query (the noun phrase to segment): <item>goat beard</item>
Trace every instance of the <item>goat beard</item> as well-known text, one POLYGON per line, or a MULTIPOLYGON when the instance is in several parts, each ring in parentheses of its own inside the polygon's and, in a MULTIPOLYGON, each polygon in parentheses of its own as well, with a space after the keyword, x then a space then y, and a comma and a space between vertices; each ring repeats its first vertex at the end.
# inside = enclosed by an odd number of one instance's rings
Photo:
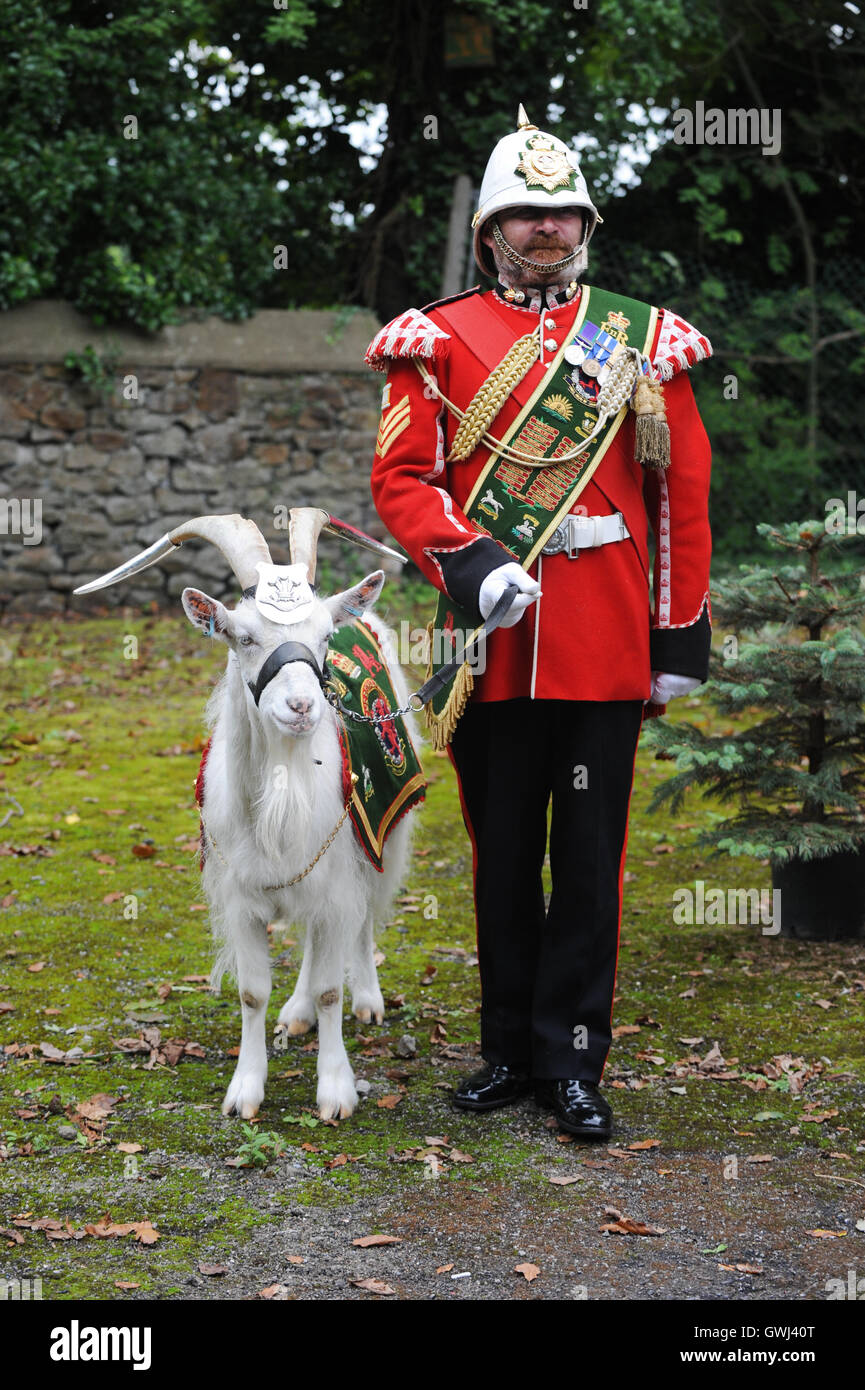
POLYGON ((254 803, 256 818, 256 838, 261 851, 274 865, 274 881, 280 881, 301 871, 317 852, 324 837, 319 832, 315 818, 310 816, 310 806, 320 807, 322 803, 322 770, 312 755, 311 740, 305 739, 297 750, 297 756, 269 765, 269 773, 254 803), (276 778, 273 774, 276 768, 283 770, 284 776, 276 778))

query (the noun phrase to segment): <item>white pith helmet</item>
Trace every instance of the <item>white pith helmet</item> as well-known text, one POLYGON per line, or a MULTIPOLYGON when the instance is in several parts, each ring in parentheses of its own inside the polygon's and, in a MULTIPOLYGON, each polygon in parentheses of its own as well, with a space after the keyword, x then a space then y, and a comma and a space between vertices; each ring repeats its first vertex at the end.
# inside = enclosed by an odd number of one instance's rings
POLYGON ((546 209, 577 206, 587 213, 583 244, 587 245, 598 222, 603 220, 592 202, 575 154, 558 138, 540 130, 529 121, 524 107, 519 105, 517 130, 501 139, 494 149, 487 164, 480 191, 478 206, 472 221, 474 258, 484 274, 497 274, 490 249, 481 239, 481 232, 490 218, 508 208, 531 205, 546 209))

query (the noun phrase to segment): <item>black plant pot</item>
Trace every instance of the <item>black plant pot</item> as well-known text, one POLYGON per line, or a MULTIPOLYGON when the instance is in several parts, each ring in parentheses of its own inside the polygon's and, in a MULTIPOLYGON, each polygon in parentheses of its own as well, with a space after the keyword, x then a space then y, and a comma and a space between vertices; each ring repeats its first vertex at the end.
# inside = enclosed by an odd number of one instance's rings
POLYGON ((781 890, 781 935, 789 938, 817 941, 831 941, 859 939, 865 936, 865 850, 859 849, 808 861, 797 859, 772 868, 773 889, 781 890))

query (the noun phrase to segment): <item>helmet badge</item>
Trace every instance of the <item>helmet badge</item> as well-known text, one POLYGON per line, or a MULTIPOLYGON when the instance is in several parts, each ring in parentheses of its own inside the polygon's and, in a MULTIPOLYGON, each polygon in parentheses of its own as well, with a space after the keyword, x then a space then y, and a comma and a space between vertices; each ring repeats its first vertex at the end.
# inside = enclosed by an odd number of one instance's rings
POLYGON ((565 151, 556 147, 548 136, 538 133, 530 138, 517 166, 515 172, 523 175, 527 188, 542 187, 551 194, 561 187, 575 189, 575 171, 565 151))

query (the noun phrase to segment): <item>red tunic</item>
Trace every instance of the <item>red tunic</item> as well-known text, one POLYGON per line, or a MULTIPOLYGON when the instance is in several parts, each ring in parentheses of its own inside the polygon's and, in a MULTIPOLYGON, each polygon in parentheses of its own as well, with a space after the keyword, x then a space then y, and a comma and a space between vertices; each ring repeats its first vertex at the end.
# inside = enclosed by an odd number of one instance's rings
MULTIPOLYGON (((670 375, 663 388, 671 439, 671 465, 665 472, 644 468, 634 460, 634 416, 630 413, 573 509, 586 516, 623 513, 630 537, 580 552, 576 560, 561 554, 540 557, 528 572, 540 581, 542 596, 513 628, 499 629, 488 640, 486 672, 476 679, 473 700, 488 701, 521 697, 601 701, 648 699, 653 669, 706 678, 711 627, 709 584, 711 544, 708 516, 710 447, 683 367, 712 351, 703 336, 667 311, 661 311, 650 355, 659 375, 670 375), (649 578, 647 538, 650 523, 657 541, 653 580, 649 578)), ((389 368, 371 486, 378 514, 431 583, 466 608, 485 574, 513 558, 480 535, 462 510, 489 453, 482 445, 464 462, 445 463, 458 422, 424 383, 411 357, 422 356, 444 394, 465 410, 490 371, 450 329, 439 308, 402 316, 377 334, 366 359, 374 366, 389 368)), ((524 379, 529 388, 539 383, 575 320, 580 294, 572 302, 544 310, 544 364, 537 362, 524 379)), ((491 290, 485 296, 516 340, 537 326, 537 310, 509 305, 491 290)), ((501 438, 521 407, 510 396, 489 429, 501 438)))

